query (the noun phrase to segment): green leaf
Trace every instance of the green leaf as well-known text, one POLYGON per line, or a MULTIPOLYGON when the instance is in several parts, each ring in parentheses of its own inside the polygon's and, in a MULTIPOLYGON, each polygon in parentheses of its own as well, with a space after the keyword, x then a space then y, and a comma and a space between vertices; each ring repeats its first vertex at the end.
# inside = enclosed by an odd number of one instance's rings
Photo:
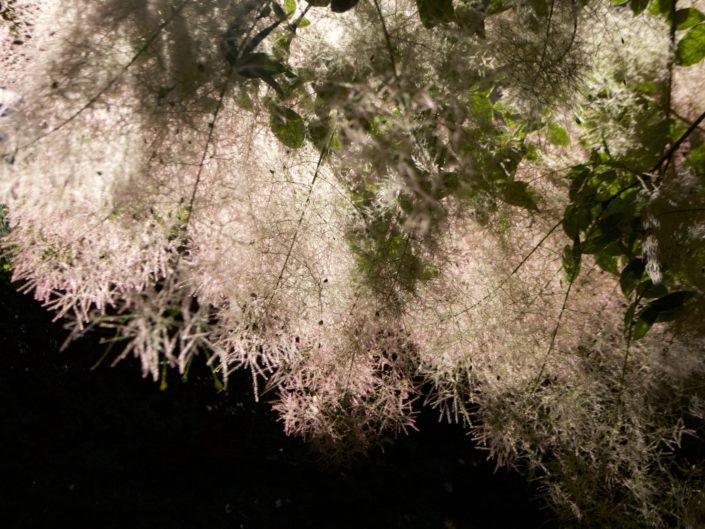
POLYGON ((306 135, 306 126, 301 116, 297 113, 289 108, 273 105, 270 109, 270 127, 275 136, 286 146, 290 148, 295 149, 302 147, 305 141, 306 135))
POLYGON ((649 0, 631 0, 630 5, 633 12, 635 16, 638 15, 645 10, 649 3, 649 0))
POLYGON ((629 88, 639 93, 649 96, 653 96, 657 94, 660 90, 660 86, 656 81, 647 80, 642 82, 636 83, 630 83, 629 88))
POLYGON ((287 16, 288 17, 294 14, 297 8, 297 1, 295 0, 285 0, 284 5, 284 11, 287 16))
POLYGON ((595 257, 595 261, 603 270, 614 274, 618 274, 618 263, 616 257, 603 252, 600 252, 595 257))
POLYGON ((419 275, 419 279, 423 281, 428 281, 435 278, 439 276, 440 272, 437 266, 431 263, 426 262, 423 266, 421 270, 419 275))
POLYGON ((359 0, 332 0, 331 7, 332 11, 338 13, 345 12, 353 8, 357 4, 359 0))
POLYGON ((331 0, 306 0, 308 4, 314 7, 325 7, 329 5, 331 0))
POLYGON ((582 193, 586 180, 592 175, 589 167, 585 165, 578 165, 571 168, 567 175, 571 182, 569 193, 569 197, 571 201, 577 201, 578 198, 582 193))
POLYGON ((480 93, 474 93, 470 96, 469 101, 470 107, 474 115, 477 119, 481 127, 487 127, 491 125, 493 116, 492 104, 487 95, 480 93))
POLYGON ((455 9, 455 19, 458 26, 466 31, 471 35, 477 35, 483 38, 485 37, 485 24, 484 24, 486 13, 476 8, 461 4, 455 9))
POLYGON ((313 144, 315 145, 320 152, 327 152, 334 151, 340 147, 339 139, 332 129, 333 125, 331 119, 321 119, 315 118, 308 123, 308 136, 313 144))
MULTIPOLYGON (((290 48, 292 40, 293 33, 289 32, 281 34, 277 37, 272 45, 272 53, 275 59, 279 60, 283 63, 287 62, 287 59, 290 53, 290 48)), ((282 74, 283 72, 277 72, 282 74)))
POLYGON ((661 322, 671 321, 675 319, 682 313, 682 309, 684 305, 694 294, 688 291, 679 291, 670 293, 647 304, 639 314, 632 330, 632 339, 637 340, 643 337, 650 329, 654 323, 661 322))
POLYGON ((441 175, 441 181, 443 185, 444 192, 447 194, 451 194, 457 191, 461 186, 461 178, 459 174, 455 172, 446 172, 441 175))
POLYGON ((634 259, 624 268, 620 276, 620 286, 624 296, 628 298, 642 280, 645 268, 645 262, 641 259, 634 259))
POLYGON ((498 188, 501 199, 508 204, 524 208, 531 211, 538 211, 536 198, 537 194, 526 182, 514 181, 510 181, 498 182, 498 188))
POLYGON ((548 17, 549 13, 549 6, 547 0, 529 0, 530 5, 535 14, 539 17, 544 18, 548 17))
POLYGON ((592 219, 589 208, 573 204, 570 204, 565 210, 562 225, 565 232, 572 240, 577 239, 581 231, 585 231, 590 225, 592 219))
POLYGON ((636 290, 638 298, 658 298, 664 296, 668 293, 668 289, 662 284, 654 284, 651 279, 647 279, 639 284, 636 290))
POLYGON ((416 0, 419 16, 424 27, 431 28, 439 24, 452 21, 454 17, 454 10, 452 0, 416 0))
POLYGON ((700 62, 705 56, 705 24, 700 24, 691 28, 681 39, 678 43, 676 53, 676 63, 682 66, 689 66, 700 62))
POLYGON ((580 272, 581 258, 580 244, 577 240, 573 245, 566 245, 563 250, 562 259, 563 270, 567 280, 571 283, 573 282, 580 272))
POLYGON ((273 76, 286 72, 286 67, 274 58, 265 53, 247 53, 234 65, 236 74, 249 79, 260 79, 266 83, 275 90, 281 98, 284 94, 281 87, 273 76))
POLYGON ((589 254, 596 254, 603 251, 621 238, 622 233, 619 225, 615 221, 615 216, 600 220, 598 224, 590 229, 589 237, 585 241, 583 252, 589 254))
POLYGON ((176 210, 176 218, 182 223, 187 221, 190 217, 191 212, 191 208, 189 207, 181 207, 176 210))
POLYGON ((253 111, 255 107, 255 104, 252 98, 245 88, 240 87, 234 90, 233 98, 238 106, 249 111, 253 111))
POLYGON ((548 128, 547 132, 548 140, 551 144, 563 147, 567 147, 569 145, 570 141, 569 135, 565 129, 559 125, 553 122, 548 128))
POLYGON ((675 22, 677 31, 687 29, 705 20, 705 15, 699 10, 695 8, 685 8, 675 11, 675 22))
POLYGON ((620 241, 614 241, 603 248, 599 253, 607 256, 618 257, 624 256, 627 253, 626 248, 620 241))
POLYGON ((672 11, 673 5, 674 0, 654 0, 651 4, 649 9, 649 13, 653 16, 661 16, 669 19, 672 11))
POLYGON ((650 329, 653 324, 641 319, 637 319, 636 321, 632 322, 633 327, 631 333, 631 340, 638 340, 642 338, 650 329))
POLYGON ((695 170, 696 174, 701 174, 705 173, 705 143, 701 143, 700 145, 691 146, 690 151, 687 156, 687 165, 695 170))
POLYGON ((624 326, 625 330, 630 329, 634 322, 633 323, 635 312, 639 304, 639 299, 630 304, 625 314, 624 319, 624 326))
POLYGON ((264 78, 267 76, 277 75, 286 72, 286 67, 280 62, 266 53, 256 52, 245 54, 235 65, 235 71, 240 75, 247 78, 264 78))
POLYGON ((514 0, 483 0, 484 8, 488 15, 492 15, 511 9, 514 5, 514 0))

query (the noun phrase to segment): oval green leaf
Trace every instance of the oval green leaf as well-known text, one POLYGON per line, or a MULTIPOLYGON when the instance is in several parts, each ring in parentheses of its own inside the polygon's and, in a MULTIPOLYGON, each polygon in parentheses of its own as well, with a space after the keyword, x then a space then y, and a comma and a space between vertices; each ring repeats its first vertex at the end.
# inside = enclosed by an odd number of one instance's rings
POLYGON ((297 113, 289 108, 277 106, 273 106, 270 110, 270 127, 275 136, 286 146, 293 149, 297 149, 303 146, 306 136, 306 126, 301 116, 297 113))
POLYGON ((563 270, 569 283, 573 283, 580 271, 581 259, 580 243, 576 241, 574 245, 566 245, 563 250, 562 259, 563 270))
POLYGON ((424 27, 429 29, 439 24, 449 22, 454 19, 454 9, 452 0, 416 0, 419 16, 424 27))
POLYGON ((359 0, 332 0, 331 4, 331 8, 333 12, 340 13, 345 12, 353 8, 357 4, 359 0))
POLYGON ((648 5, 650 0, 631 0, 630 5, 633 12, 635 16, 638 15, 645 10, 648 5))
POLYGON ((548 141, 552 144, 557 146, 566 147, 569 145, 570 141, 569 135, 565 129, 559 125, 553 122, 548 128, 547 133, 548 141))
POLYGON ((589 208, 580 205, 570 204, 565 208, 562 224, 565 233, 573 240, 578 238, 581 231, 585 231, 590 226, 592 219, 589 208))
POLYGON ((684 8, 676 11, 675 16, 676 30, 685 30, 705 20, 705 15, 699 10, 695 8, 684 8))
POLYGON ((646 305, 639 315, 632 330, 632 339, 637 340, 643 337, 656 322, 660 322, 671 321, 679 316, 684 305, 693 295, 693 292, 685 291, 679 291, 670 293, 646 305))
POLYGON ((678 43, 676 54, 676 59, 678 65, 685 66, 689 66, 700 62, 705 56, 705 24, 700 24, 691 28, 678 43))
POLYGON ((499 198, 508 204, 526 209, 532 211, 538 211, 537 202, 536 198, 538 195, 536 191, 529 186, 526 182, 516 181, 506 181, 498 183, 499 198))
POLYGON ((625 297, 629 297, 641 281, 643 277, 645 268, 645 262, 641 259, 633 259, 622 271, 620 277, 620 287, 625 297))
POLYGON ((296 12, 297 7, 297 3, 296 0, 285 0, 284 5, 284 11, 287 16, 288 17, 292 15, 296 12))

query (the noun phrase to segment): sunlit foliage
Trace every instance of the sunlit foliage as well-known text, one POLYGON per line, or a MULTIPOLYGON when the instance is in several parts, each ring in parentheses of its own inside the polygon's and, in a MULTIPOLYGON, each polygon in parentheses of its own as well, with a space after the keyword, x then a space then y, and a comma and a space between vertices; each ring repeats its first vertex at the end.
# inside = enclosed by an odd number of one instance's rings
POLYGON ((3 66, 0 202, 6 205, 3 245, 18 284, 67 321, 76 337, 94 327, 114 329, 117 357, 139 357, 144 375, 159 381, 170 366, 186 373, 192 361, 207 361, 223 385, 234 368, 251 370, 256 395, 271 398, 286 431, 313 441, 330 455, 364 451, 384 433, 414 429, 414 402, 435 406, 447 420, 463 422, 499 465, 516 465, 542 481, 548 498, 565 523, 599 527, 674 527, 696 518, 702 466, 678 454, 681 439, 702 425, 704 373, 702 330, 705 258, 703 98, 697 89, 705 53, 704 14, 692 3, 675 1, 501 0, 232 1, 122 0, 19 2, 4 7, 3 66), (31 20, 30 38, 17 44, 20 20, 31 20))

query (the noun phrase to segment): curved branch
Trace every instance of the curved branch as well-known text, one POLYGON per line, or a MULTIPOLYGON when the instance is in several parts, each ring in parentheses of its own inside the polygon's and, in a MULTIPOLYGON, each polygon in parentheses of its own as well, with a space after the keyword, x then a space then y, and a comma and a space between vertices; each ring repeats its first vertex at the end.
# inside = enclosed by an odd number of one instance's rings
POLYGON ((698 117, 678 139, 671 146, 664 154, 655 165, 651 172, 656 172, 665 162, 667 167, 674 155, 683 143, 698 127, 705 119, 705 111, 698 116, 698 117))

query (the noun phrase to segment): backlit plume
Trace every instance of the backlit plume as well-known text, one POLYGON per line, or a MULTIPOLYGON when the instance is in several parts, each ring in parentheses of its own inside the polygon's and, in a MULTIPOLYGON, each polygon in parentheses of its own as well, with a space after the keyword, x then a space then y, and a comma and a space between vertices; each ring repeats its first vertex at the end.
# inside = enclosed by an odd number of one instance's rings
MULTIPOLYGON (((280 16, 266 2, 250 0, 58 0, 37 2, 10 1, 32 35, 19 47, 11 30, 3 28, 0 69, 0 199, 9 229, 1 242, 19 289, 33 294, 70 327, 73 339, 96 327, 115 332, 115 361, 130 355, 140 360, 143 376, 159 381, 169 367, 184 373, 192 361, 208 363, 224 384, 236 368, 251 373, 256 397, 270 399, 286 430, 341 454, 366 449, 386 434, 412 430, 419 405, 429 404, 448 420, 462 422, 499 464, 520 464, 545 478, 545 491, 558 508, 577 517, 600 510, 602 492, 655 526, 677 501, 668 469, 657 463, 664 448, 677 444, 684 429, 657 398, 658 391, 684 391, 686 381, 703 372, 702 347, 695 337, 676 339, 660 326, 636 344, 624 339, 624 302, 616 277, 601 270, 586 252, 579 277, 567 277, 561 256, 569 241, 559 225, 569 196, 563 170, 599 141, 626 153, 634 140, 615 120, 631 104, 620 83, 605 80, 616 64, 642 64, 658 72, 668 61, 669 46, 634 46, 635 63, 612 33, 628 26, 667 42, 668 30, 593 2, 552 2, 550 28, 526 33, 538 23, 526 1, 488 21, 482 35, 447 26, 423 27, 415 0, 362 2, 344 14, 298 2, 295 12, 254 49, 287 67, 253 73, 243 67, 234 48, 280 16), (546 143, 530 119, 572 122, 575 114, 600 116, 600 128, 560 150, 546 143), (586 94, 604 82, 613 93, 592 106, 586 94)), ((648 273, 661 274, 656 257, 674 252, 667 245, 657 248, 655 226, 648 273)))

